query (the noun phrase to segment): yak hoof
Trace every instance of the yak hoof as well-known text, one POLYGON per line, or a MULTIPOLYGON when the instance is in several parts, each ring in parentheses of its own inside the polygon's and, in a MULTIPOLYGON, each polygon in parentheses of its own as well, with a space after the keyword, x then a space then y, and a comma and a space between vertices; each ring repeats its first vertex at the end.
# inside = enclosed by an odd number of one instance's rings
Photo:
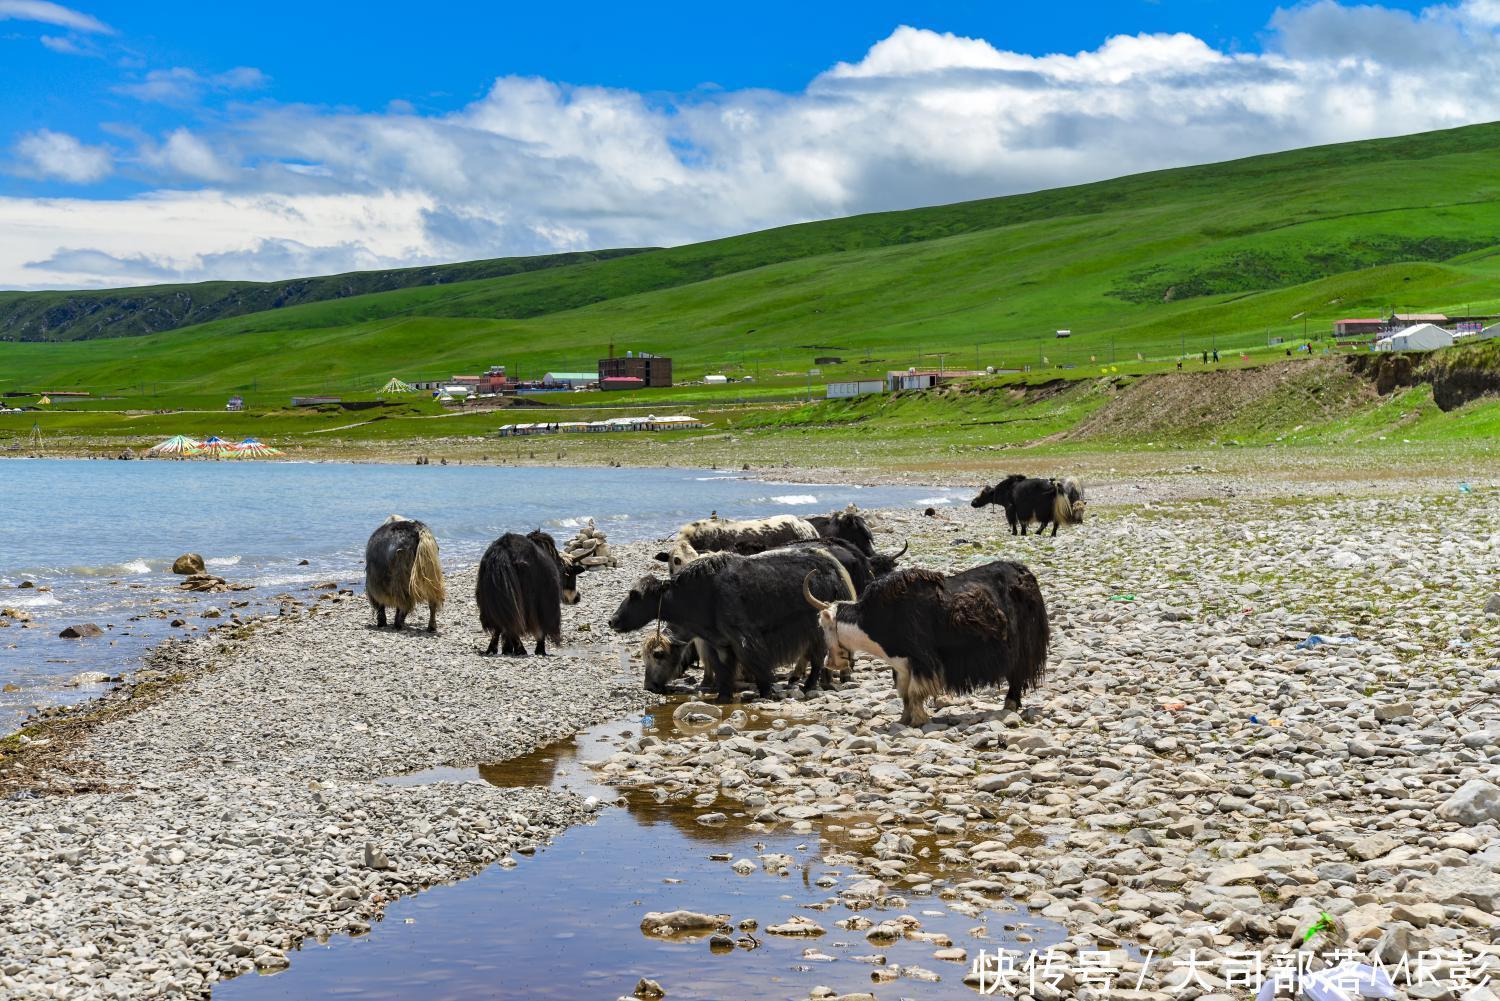
POLYGON ((1012 711, 1020 711, 1021 707, 1021 703, 1019 699, 1011 698, 1006 698, 1004 705, 1004 709, 1012 711))
POLYGON ((715 698, 715 703, 722 705, 732 704, 734 701, 734 697, 733 693, 724 693, 720 692, 715 698))

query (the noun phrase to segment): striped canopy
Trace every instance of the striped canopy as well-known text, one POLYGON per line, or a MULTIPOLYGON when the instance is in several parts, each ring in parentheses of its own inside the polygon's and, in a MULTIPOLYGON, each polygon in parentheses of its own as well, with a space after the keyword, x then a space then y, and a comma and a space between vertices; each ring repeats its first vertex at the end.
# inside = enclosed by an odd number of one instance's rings
POLYGON ((225 456, 233 452, 235 445, 217 436, 211 436, 210 438, 202 442, 195 454, 203 455, 217 458, 225 456))
POLYGON ((147 454, 162 456, 183 456, 195 454, 201 447, 201 443, 195 439, 184 435, 176 435, 159 443, 147 450, 147 454))
POLYGON ((283 455, 282 451, 260 442, 252 437, 245 439, 233 447, 232 451, 227 455, 238 458, 256 458, 283 455))
POLYGON ((380 392, 385 394, 411 393, 415 391, 414 387, 394 377, 392 377, 380 392))

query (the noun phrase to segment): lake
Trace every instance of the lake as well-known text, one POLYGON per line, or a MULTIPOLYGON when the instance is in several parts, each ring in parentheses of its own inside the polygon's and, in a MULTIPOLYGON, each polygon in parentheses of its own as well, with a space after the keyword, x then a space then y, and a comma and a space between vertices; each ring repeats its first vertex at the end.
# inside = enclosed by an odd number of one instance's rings
POLYGON ((788 484, 715 470, 445 466, 272 462, 13 460, 0 464, 0 505, 6 512, 0 556, 0 608, 14 609, 32 619, 0 630, 0 732, 9 732, 32 707, 75 701, 99 693, 98 686, 66 687, 67 680, 86 670, 116 675, 136 669, 144 652, 164 638, 221 621, 201 617, 212 607, 230 615, 230 602, 247 602, 240 615, 274 611, 283 593, 307 595, 308 585, 329 580, 357 588, 362 580, 363 547, 372 529, 392 513, 423 520, 435 530, 448 569, 472 565, 498 534, 542 527, 564 541, 589 517, 616 542, 670 535, 682 522, 716 512, 725 517, 820 513, 854 503, 862 507, 938 506, 966 501, 958 491, 924 487, 788 484), (203 554, 210 572, 253 589, 211 596, 181 592, 170 565, 185 551, 203 554), (106 629, 102 637, 73 641, 57 636, 66 625, 91 622, 106 629))

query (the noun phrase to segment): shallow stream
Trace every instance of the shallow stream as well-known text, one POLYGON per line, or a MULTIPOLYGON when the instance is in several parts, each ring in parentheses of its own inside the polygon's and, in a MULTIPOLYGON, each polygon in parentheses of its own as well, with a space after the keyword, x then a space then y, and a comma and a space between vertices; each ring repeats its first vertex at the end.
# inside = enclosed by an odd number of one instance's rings
MULTIPOLYGON (((1001 899, 981 916, 959 914, 942 897, 943 888, 972 874, 947 869, 938 861, 939 838, 917 839, 935 892, 924 896, 893 886, 909 900, 906 908, 852 910, 837 897, 839 888, 860 878, 847 855, 857 844, 848 836, 849 818, 822 822, 809 833, 747 831, 748 817, 727 799, 716 807, 658 803, 647 791, 624 796, 598 783, 585 763, 605 759, 627 740, 647 732, 669 740, 676 728, 669 704, 641 719, 608 723, 509 762, 475 769, 437 769, 386 780, 394 782, 489 782, 499 786, 542 785, 625 804, 605 807, 594 824, 573 828, 536 855, 393 903, 368 936, 304 943, 285 972, 229 980, 214 992, 218 999, 358 998, 363 999, 614 999, 631 994, 642 976, 658 981, 670 999, 806 999, 815 985, 842 992, 871 991, 879 998, 944 998, 979 995, 962 980, 982 948, 1039 949, 1063 937, 1060 928, 1001 899), (741 945, 713 952, 706 936, 668 940, 646 936, 640 926, 644 913, 677 909, 730 915, 731 926, 751 917, 760 926, 752 933, 732 932, 741 945), (905 939, 878 946, 833 922, 860 913, 876 922, 906 913, 920 919, 922 931, 944 933, 968 952, 969 962, 935 960, 936 944, 905 939), (770 935, 765 927, 805 915, 826 929, 825 935, 807 938, 770 935), (941 976, 934 982, 902 976, 882 986, 873 978, 895 967, 914 966, 941 976), (772 874, 760 859, 779 852, 792 857, 784 875, 772 874), (696 820, 710 808, 730 815, 723 826, 704 826, 696 820), (746 876, 730 868, 740 858, 757 863, 746 876), (884 966, 857 958, 884 956, 884 966)), ((752 728, 772 721, 750 707, 752 728)))

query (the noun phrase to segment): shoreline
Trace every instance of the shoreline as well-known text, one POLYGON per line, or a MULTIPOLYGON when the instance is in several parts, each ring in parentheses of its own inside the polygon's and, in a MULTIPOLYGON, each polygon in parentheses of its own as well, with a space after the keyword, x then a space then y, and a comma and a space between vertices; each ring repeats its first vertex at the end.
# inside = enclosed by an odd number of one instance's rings
MULTIPOLYGON (((1207 955, 1279 949, 1309 914, 1328 910, 1363 947, 1399 923, 1410 942, 1455 947, 1500 926, 1500 882, 1484 853, 1500 839, 1500 815, 1459 822, 1439 807, 1500 760, 1500 705, 1474 701, 1491 689, 1500 620, 1481 612, 1500 529, 1493 488, 1457 498, 1447 478, 1385 482, 1344 496, 1311 490, 1290 504, 1277 481, 1242 482, 1210 499, 1165 478, 1112 484, 1092 493, 1088 523, 1051 539, 1009 537, 999 516, 966 508, 870 511, 882 548, 903 535, 913 542, 906 564, 950 568, 989 558, 1023 559, 1039 574, 1056 642, 1047 679, 1018 718, 985 693, 953 700, 921 731, 898 726, 889 673, 867 663, 845 691, 815 694, 784 727, 630 742, 601 768, 608 784, 692 802, 705 770, 737 776, 714 807, 749 828, 815 832, 822 823, 848 823, 873 833, 869 851, 919 834, 984 877, 967 892, 1001 893, 1067 928, 1073 948, 1196 948, 1207 955), (1301 650, 1296 644, 1311 633, 1356 640, 1301 650)), ((297 938, 362 931, 390 898, 464 876, 593 816, 577 798, 541 789, 379 784, 389 774, 500 761, 660 700, 640 690, 637 634, 615 638, 603 622, 650 560, 651 542, 613 544, 622 566, 582 577, 583 603, 567 608, 561 657, 481 658, 467 570, 452 574, 439 634, 374 632, 363 597, 338 596, 239 631, 159 647, 157 658, 189 667, 180 683, 82 739, 75 758, 98 767, 101 785, 73 795, 6 800, 0 894, 22 917, 0 948, 41 960, 19 974, 0 967, 0 986, 47 997, 93 984, 125 996, 176 991, 202 997, 219 977, 283 965, 297 938)), ((882 883, 881 899, 921 887, 931 865, 920 857, 861 854, 851 873, 882 883)), ((1173 996, 1148 977, 1149 998, 1173 996)))
MULTIPOLYGON (((65 996, 94 987, 116 996, 206 995, 218 978, 286 965, 286 951, 303 938, 362 932, 391 899, 465 876, 592 818, 598 804, 546 789, 383 785, 379 779, 441 765, 465 766, 505 760, 658 701, 635 685, 619 683, 619 658, 587 645, 552 657, 517 661, 479 657, 469 573, 450 574, 450 599, 437 633, 375 631, 362 595, 320 601, 299 615, 267 619, 228 643, 207 635, 157 650, 152 664, 176 663, 182 676, 167 691, 111 719, 109 698, 92 704, 94 723, 71 748, 61 748, 81 787, 68 795, 14 795, 5 800, 0 895, 17 912, 0 951, 37 958, 23 970, 0 969, 0 987, 36 996, 65 996)), ((564 637, 586 636, 604 624, 571 614, 564 637)))

